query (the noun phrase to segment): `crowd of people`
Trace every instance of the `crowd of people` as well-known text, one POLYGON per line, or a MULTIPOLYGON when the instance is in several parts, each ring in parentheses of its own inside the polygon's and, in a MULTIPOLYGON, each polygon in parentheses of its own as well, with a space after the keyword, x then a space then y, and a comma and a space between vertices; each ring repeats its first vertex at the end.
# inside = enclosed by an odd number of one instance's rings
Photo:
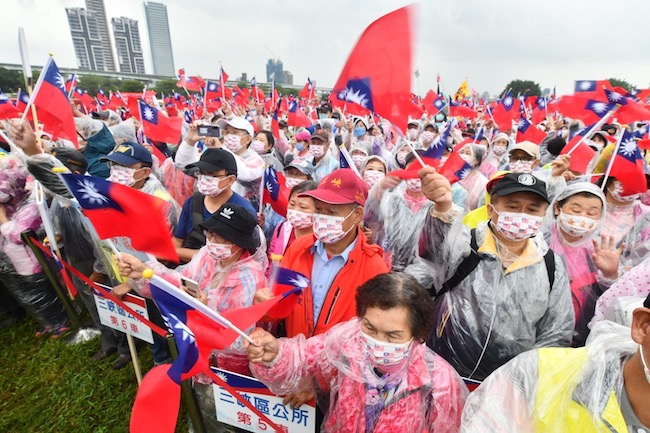
MULTIPOLYGON (((255 343, 239 339, 227 350, 214 350, 209 358, 212 365, 259 379, 293 408, 315 398, 321 432, 392 432, 401 428, 441 432, 650 432, 650 192, 625 196, 623 183, 606 170, 621 133, 643 127, 610 121, 583 141, 594 149, 593 159, 584 171, 571 170, 571 156, 562 153, 578 123, 557 115, 538 123, 547 135, 540 145, 516 139, 516 127, 500 132, 488 117, 453 122, 441 113, 410 120, 405 130, 377 117, 352 115, 319 100, 306 109, 318 111, 310 127, 296 127, 279 118, 279 131, 272 133, 273 116, 260 106, 234 108, 227 104, 184 127, 180 143, 151 142, 126 108, 83 114, 73 101, 71 105, 80 139, 78 151, 70 142, 34 132, 33 123, 16 120, 2 122, 10 143, 0 143, 0 292, 3 312, 12 320, 27 311, 40 325, 35 337, 61 338, 71 327, 65 308, 22 234, 29 231, 44 237, 33 186, 37 180, 47 193, 47 206, 55 231, 64 259, 91 280, 111 286, 116 297, 132 292, 145 297, 152 322, 165 327, 142 272, 148 268, 183 291, 182 279, 196 281, 198 290, 190 293, 217 313, 246 307, 274 297, 272 263, 305 275, 310 281, 286 319, 264 321, 246 331, 255 343), (181 263, 121 253, 118 258, 103 244, 54 170, 58 167, 73 173, 101 177, 164 200, 170 238, 181 263), (284 213, 264 200, 266 167, 275 167, 288 191, 284 213), (457 180, 444 175, 439 168, 454 152, 470 166, 457 180), (422 165, 428 148, 443 146, 443 159, 422 165), (201 125, 219 126, 217 136, 201 136, 201 125)), ((73 276, 79 297, 101 335, 102 347, 91 358, 123 369, 132 360, 123 334, 100 324, 91 288, 73 276)), ((199 374, 192 381, 207 431, 230 431, 217 421, 211 378, 199 374)), ((155 365, 172 362, 166 340, 156 337, 151 347, 155 365)))

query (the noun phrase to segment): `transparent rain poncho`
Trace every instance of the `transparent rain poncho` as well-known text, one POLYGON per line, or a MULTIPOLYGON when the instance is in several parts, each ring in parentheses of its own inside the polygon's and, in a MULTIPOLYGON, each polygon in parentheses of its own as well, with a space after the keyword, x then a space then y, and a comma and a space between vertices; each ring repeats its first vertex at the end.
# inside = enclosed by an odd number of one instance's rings
POLYGON ((267 385, 275 394, 284 395, 306 389, 314 392, 318 405, 326 415, 320 431, 327 432, 391 432, 408 431, 457 432, 467 389, 451 366, 423 344, 414 342, 407 360, 401 368, 392 375, 378 376, 366 355, 358 318, 337 325, 325 333, 307 339, 301 334, 291 339, 280 338, 280 352, 272 364, 251 364, 252 373, 267 385), (382 394, 385 390, 386 399, 381 406, 382 394))
MULTIPOLYGON (((524 252, 505 268, 498 254, 499 246, 486 222, 481 222, 476 229, 478 252, 482 259, 474 270, 457 286, 436 300, 433 319, 434 330, 427 344, 445 358, 463 377, 481 381, 497 368, 518 354, 536 347, 569 345, 574 327, 574 316, 568 279, 564 264, 560 257, 555 257, 554 284, 551 288, 543 256, 549 250, 541 235, 529 240, 524 252)), ((470 231, 457 216, 451 225, 427 214, 421 233, 419 245, 420 259, 405 270, 426 287, 434 286, 436 292, 440 291, 444 282, 451 278, 460 264, 470 253, 470 231)))
POLYGON ((609 433, 614 432, 627 433, 628 429, 619 408, 623 384, 623 368, 627 360, 638 350, 638 346, 630 337, 630 328, 605 321, 594 327, 585 348, 549 348, 530 351, 518 356, 496 371, 476 390, 469 397, 463 413, 461 433, 588 432, 609 433))

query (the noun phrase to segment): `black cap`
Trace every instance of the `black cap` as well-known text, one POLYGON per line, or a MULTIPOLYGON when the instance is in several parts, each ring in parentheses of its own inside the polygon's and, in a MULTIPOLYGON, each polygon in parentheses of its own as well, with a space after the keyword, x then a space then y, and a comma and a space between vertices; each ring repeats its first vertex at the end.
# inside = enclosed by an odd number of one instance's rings
POLYGON ((258 232, 256 228, 257 224, 256 220, 248 210, 241 206, 232 204, 224 204, 207 220, 199 224, 202 229, 211 231, 240 247, 253 252, 260 246, 260 240, 258 232))
POLYGON ((555 156, 559 156, 562 150, 565 146, 566 142, 563 138, 559 137, 554 137, 548 141, 547 148, 548 152, 552 155, 555 156))
POLYGON ((87 171, 88 165, 87 161, 85 157, 80 151, 70 148, 56 147, 51 150, 51 154, 59 160, 71 171, 77 170, 83 174, 87 171))
POLYGON ((487 188, 490 195, 505 196, 519 192, 530 192, 538 195, 544 199, 547 203, 549 202, 546 190, 546 186, 545 182, 537 178, 531 174, 523 173, 508 173, 501 177, 494 178, 488 183, 487 188))
POLYGON ((150 167, 151 167, 153 163, 152 159, 151 152, 142 145, 143 144, 132 142, 126 142, 118 146, 107 155, 99 160, 102 161, 111 161, 121 165, 128 166, 140 162, 150 167))
POLYGON ((223 149, 215 148, 211 148, 204 151, 201 156, 199 161, 195 163, 187 165, 186 169, 198 168, 210 173, 221 170, 225 170, 227 173, 237 175, 237 164, 233 155, 229 152, 223 149))
POLYGON ((650 308, 650 293, 644 302, 644 304, 643 304, 645 308, 650 308))

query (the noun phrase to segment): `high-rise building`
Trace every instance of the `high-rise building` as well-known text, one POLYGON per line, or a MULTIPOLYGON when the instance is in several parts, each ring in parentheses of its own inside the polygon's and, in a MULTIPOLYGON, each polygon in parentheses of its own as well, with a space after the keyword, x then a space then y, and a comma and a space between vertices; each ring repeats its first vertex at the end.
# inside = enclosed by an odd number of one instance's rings
POLYGON ((290 72, 285 70, 283 73, 283 79, 282 84, 293 85, 293 74, 290 72))
POLYGON ((86 6, 86 10, 95 14, 102 45, 104 50, 105 63, 108 71, 116 71, 116 69, 110 37, 108 29, 108 24, 103 0, 85 0, 86 6))
POLYGON ((130 18, 124 17, 117 18, 113 17, 111 21, 117 55, 117 62, 119 66, 120 72, 130 73, 145 74, 145 70, 143 53, 138 25, 138 21, 130 18))
POLYGON ((78 63, 80 69, 100 71, 108 71, 104 49, 100 33, 96 14, 83 8, 66 8, 67 15, 74 47, 78 63))
POLYGON ((268 59, 266 66, 266 76, 267 82, 271 82, 274 78, 276 83, 284 84, 283 62, 279 59, 268 59))
POLYGON ((152 58, 153 67, 155 75, 174 76, 176 73, 174 66, 172 47, 166 5, 159 3, 144 1, 144 6, 152 58))

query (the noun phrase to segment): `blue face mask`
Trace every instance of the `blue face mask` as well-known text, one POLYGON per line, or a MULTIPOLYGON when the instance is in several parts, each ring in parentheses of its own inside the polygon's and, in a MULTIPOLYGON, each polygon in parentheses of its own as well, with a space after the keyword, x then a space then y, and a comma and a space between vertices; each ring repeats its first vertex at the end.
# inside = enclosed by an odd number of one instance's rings
POLYGON ((296 149, 300 152, 302 152, 304 149, 305 148, 303 143, 301 142, 297 142, 296 145, 296 149))
POLYGON ((437 114, 435 117, 436 121, 441 122, 444 120, 444 115, 440 114, 437 114))
POLYGON ((359 138, 366 134, 366 129, 362 127, 355 127, 354 130, 355 137, 359 138))
POLYGON ((327 113, 319 113, 318 117, 320 118, 318 119, 324 120, 322 119, 327 119, 328 117, 327 113))

